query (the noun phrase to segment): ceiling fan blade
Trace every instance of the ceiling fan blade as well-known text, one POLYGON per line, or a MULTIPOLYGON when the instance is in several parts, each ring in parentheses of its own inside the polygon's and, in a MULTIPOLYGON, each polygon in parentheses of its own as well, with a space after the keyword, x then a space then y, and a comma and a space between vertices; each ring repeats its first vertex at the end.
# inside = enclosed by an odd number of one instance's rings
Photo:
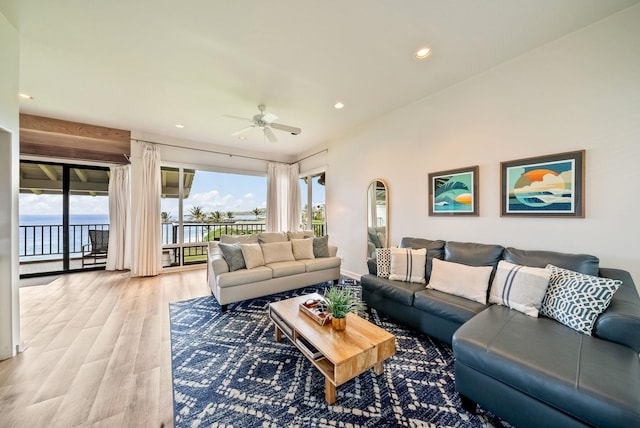
POLYGON ((267 113, 263 115, 262 120, 265 122, 270 123, 278 119, 278 118, 279 117, 272 113, 267 113))
POLYGON ((288 132, 294 135, 298 135, 302 132, 300 128, 290 126, 276 123, 271 123, 270 126, 275 129, 288 132))
POLYGON ((248 118, 231 115, 224 114, 221 116, 229 118, 237 119, 245 121, 252 121, 252 119, 248 118))
POLYGON ((254 128, 256 126, 252 125, 247 127, 246 127, 236 131, 231 134, 233 136, 237 136, 254 128))
POLYGON ((264 133, 267 139, 272 143, 277 141, 277 139, 273 132, 270 128, 266 127, 264 129, 264 133))

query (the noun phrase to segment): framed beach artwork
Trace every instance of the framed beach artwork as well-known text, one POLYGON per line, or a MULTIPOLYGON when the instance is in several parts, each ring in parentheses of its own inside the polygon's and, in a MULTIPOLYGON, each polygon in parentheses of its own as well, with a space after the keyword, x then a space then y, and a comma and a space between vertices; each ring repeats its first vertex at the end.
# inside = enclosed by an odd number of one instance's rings
POLYGON ((522 216, 567 217, 584 218, 584 168, 585 150, 517 160, 501 163, 501 216, 522 216))
POLYGON ((434 216, 478 216, 478 205, 479 195, 478 174, 479 166, 475 166, 445 171, 429 173, 429 215, 434 216))

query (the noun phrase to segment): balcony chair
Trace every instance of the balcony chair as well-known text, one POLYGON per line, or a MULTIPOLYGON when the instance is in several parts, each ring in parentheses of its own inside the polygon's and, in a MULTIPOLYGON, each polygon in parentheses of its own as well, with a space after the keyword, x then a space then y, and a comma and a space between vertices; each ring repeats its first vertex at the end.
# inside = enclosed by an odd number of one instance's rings
POLYGON ((90 230, 88 231, 90 242, 91 243, 82 245, 82 267, 89 266, 106 264, 108 250, 109 236, 109 230, 90 230))

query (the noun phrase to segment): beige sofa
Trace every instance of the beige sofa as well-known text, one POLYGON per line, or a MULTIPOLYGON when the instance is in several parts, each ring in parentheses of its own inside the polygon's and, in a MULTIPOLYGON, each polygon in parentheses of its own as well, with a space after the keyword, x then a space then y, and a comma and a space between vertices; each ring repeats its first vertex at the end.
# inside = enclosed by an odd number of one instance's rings
POLYGON ((209 242, 207 257, 207 280, 212 292, 224 310, 231 303, 329 281, 337 282, 340 274, 341 259, 337 255, 337 247, 329 244, 326 237, 314 238, 311 230, 306 232, 264 233, 237 236, 231 235, 223 235, 220 241, 209 242), (240 261, 239 251, 242 256, 240 261), (242 267, 243 261, 246 266, 242 267))

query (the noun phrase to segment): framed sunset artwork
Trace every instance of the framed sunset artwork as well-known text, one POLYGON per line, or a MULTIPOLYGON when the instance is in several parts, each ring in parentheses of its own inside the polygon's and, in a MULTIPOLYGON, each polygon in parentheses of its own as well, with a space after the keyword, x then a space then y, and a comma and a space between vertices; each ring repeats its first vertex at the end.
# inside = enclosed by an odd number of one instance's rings
POLYGON ((434 216, 478 216, 478 202, 479 198, 478 173, 478 165, 475 166, 433 173, 429 173, 429 215, 434 216))
POLYGON ((584 168, 585 150, 511 161, 501 163, 501 216, 532 216, 555 217, 569 217, 584 218, 584 168))

